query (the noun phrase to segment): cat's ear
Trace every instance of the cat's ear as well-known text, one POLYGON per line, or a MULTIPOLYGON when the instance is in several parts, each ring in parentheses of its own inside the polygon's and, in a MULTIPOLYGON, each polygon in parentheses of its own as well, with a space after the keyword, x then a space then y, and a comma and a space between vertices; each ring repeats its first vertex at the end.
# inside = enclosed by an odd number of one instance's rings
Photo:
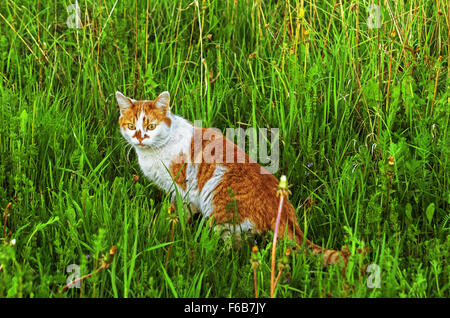
POLYGON ((120 112, 122 113, 127 110, 127 109, 133 105, 134 100, 123 95, 121 92, 117 91, 116 92, 115 94, 117 102, 120 108, 120 112))
POLYGON ((168 115, 170 114, 170 95, 168 91, 163 91, 155 100, 155 106, 163 111, 168 115))

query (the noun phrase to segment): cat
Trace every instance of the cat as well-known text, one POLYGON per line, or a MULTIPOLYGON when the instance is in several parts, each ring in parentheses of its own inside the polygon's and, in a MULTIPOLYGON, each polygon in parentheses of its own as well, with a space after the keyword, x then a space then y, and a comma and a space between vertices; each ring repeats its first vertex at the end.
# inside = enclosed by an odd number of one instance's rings
MULTIPOLYGON (((172 205, 176 197, 175 186, 180 195, 191 207, 208 219, 210 226, 215 225, 215 229, 224 229, 238 234, 243 231, 258 234, 274 230, 279 202, 279 198, 276 193, 279 182, 276 177, 253 160, 239 147, 214 129, 196 127, 186 119, 171 113, 169 91, 162 92, 155 100, 134 100, 117 91, 115 95, 120 111, 119 124, 121 133, 127 142, 133 146, 137 154, 139 165, 144 175, 165 191, 172 194, 172 205), (230 151, 233 160, 224 160, 225 156, 229 159, 230 151)), ((326 249, 306 239, 296 220, 295 209, 289 201, 285 199, 279 223, 279 237, 286 233, 288 238, 296 241, 299 246, 306 240, 306 246, 315 254, 322 254, 324 267, 342 261, 346 266, 349 252, 326 249)))

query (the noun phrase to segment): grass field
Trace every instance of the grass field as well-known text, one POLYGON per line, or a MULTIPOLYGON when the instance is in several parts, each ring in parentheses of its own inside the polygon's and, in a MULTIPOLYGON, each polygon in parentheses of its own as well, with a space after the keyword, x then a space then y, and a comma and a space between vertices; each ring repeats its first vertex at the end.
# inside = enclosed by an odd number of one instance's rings
MULTIPOLYGON (((257 258, 256 279, 259 298, 270 296, 270 258, 273 232, 257 239, 258 253, 251 256, 255 238, 248 238, 240 249, 230 249, 200 218, 190 226, 176 220, 184 208, 178 203, 177 215, 168 215, 169 198, 141 174, 134 152, 121 137, 118 125, 119 110, 113 95, 116 90, 137 99, 152 99, 165 90, 170 91, 172 111, 192 121, 201 119, 204 125, 224 130, 231 127, 280 128, 280 158, 277 176, 286 175, 292 192, 289 198, 297 210, 300 225, 312 241, 336 250, 345 246, 353 253, 344 276, 339 265, 322 269, 320 257, 296 253, 288 257, 276 290, 276 297, 450 297, 450 219, 449 160, 450 156, 449 115, 449 3, 441 0, 381 1, 308 1, 152 1, 82 0, 77 11, 73 1, 9 0, 0 2, 0 212, 0 297, 255 297, 254 276, 251 261, 257 258), (90 274, 75 288, 63 289, 69 279, 90 274), (355 252, 365 246, 370 250, 366 256, 355 252), (113 256, 107 256, 113 246, 118 247, 113 256)), ((290 242, 279 241, 277 254, 280 261, 290 242)))

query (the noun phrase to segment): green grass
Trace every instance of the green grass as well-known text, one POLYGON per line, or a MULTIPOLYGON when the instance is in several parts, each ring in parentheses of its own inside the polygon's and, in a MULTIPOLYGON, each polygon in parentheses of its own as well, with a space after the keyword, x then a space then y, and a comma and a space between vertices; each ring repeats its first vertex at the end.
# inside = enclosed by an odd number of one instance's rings
MULTIPOLYGON (((416 0, 380 2, 381 28, 368 28, 368 1, 198 1, 80 1, 81 29, 67 28, 69 1, 5 1, 0 3, 0 211, 12 204, 0 221, 0 297, 254 297, 251 261, 252 237, 239 249, 227 249, 217 234, 213 233, 202 219, 189 226, 180 221, 175 226, 170 256, 166 262, 172 228, 168 213, 169 198, 141 175, 135 154, 121 137, 118 127, 119 112, 113 95, 117 89, 137 99, 150 99, 166 89, 172 94, 172 112, 223 130, 229 127, 280 128, 280 167, 276 177, 285 174, 292 185, 290 200, 296 208, 300 224, 312 241, 338 250, 346 245, 353 254, 344 277, 338 266, 322 269, 319 258, 297 253, 292 256, 276 290, 276 297, 449 297, 450 291, 448 255, 450 250, 449 134, 448 2, 416 0), (109 267, 82 281, 80 287, 62 291, 68 277, 67 266, 78 263, 81 276, 96 271, 113 245, 118 249, 109 267), (380 266, 380 288, 369 288, 367 284, 373 277, 363 269, 370 264, 380 266), (364 258, 355 251, 365 246, 370 250, 364 258)), ((271 233, 258 239, 260 265, 257 272, 259 297, 269 297, 271 233)), ((289 244, 284 242, 278 244, 280 257, 289 244)), ((179 203, 177 213, 183 213, 179 203)))

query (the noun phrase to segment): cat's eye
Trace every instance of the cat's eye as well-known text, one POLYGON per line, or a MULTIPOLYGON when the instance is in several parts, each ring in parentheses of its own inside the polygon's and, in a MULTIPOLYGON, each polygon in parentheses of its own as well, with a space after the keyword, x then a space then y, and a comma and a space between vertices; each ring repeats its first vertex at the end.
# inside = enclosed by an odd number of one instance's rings
POLYGON ((133 130, 135 130, 135 125, 131 123, 128 124, 128 129, 133 130))
POLYGON ((154 130, 156 128, 156 124, 152 124, 154 123, 150 124, 147 126, 147 130, 154 130))

